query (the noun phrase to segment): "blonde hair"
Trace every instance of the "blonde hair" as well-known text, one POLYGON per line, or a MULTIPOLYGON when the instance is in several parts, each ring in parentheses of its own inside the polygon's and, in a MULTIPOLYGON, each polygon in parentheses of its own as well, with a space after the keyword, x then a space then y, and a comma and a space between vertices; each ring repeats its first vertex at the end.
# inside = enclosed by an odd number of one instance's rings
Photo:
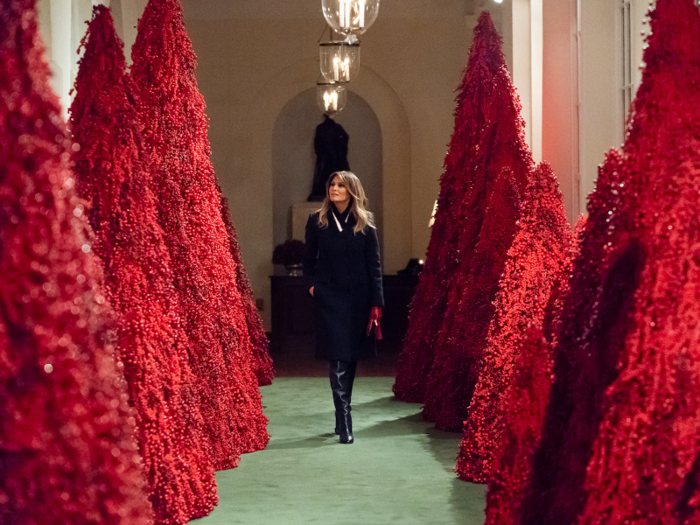
POLYGON ((349 202, 350 213, 356 218, 356 224, 354 228, 354 234, 361 232, 368 226, 376 229, 374 221, 373 214, 366 209, 368 200, 359 178, 350 171, 339 171, 331 174, 326 184, 326 196, 320 209, 318 222, 322 228, 328 227, 328 214, 331 209, 331 202, 329 196, 330 185, 336 176, 344 183, 347 191, 350 196, 350 204, 349 202))

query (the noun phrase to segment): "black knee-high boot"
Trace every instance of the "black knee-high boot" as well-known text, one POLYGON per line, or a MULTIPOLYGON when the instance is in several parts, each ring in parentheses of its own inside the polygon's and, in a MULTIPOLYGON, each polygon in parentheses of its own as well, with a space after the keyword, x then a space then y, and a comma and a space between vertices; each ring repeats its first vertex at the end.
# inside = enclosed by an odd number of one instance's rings
POLYGON ((356 362, 336 361, 331 361, 329 372, 331 386, 335 408, 336 422, 336 434, 340 435, 339 443, 350 444, 354 441, 352 432, 351 405, 352 390, 356 369, 356 362))

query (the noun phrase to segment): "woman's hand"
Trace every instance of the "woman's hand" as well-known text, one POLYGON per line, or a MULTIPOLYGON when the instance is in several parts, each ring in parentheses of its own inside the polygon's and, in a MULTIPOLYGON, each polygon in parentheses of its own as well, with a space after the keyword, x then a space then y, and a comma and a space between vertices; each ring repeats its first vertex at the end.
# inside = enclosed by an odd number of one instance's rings
POLYGON ((310 295, 313 297, 314 295, 314 287, 312 286, 309 290, 310 295))
POLYGON ((372 307, 370 315, 370 322, 375 321, 380 321, 378 320, 382 318, 382 308, 380 307, 372 307))

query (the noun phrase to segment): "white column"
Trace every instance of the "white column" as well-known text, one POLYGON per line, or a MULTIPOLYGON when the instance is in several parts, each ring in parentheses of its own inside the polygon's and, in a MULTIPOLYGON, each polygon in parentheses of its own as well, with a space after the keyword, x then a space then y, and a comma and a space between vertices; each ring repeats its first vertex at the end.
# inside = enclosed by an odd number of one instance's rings
POLYGON ((91 17, 92 0, 39 0, 37 4, 39 19, 39 29, 46 48, 46 57, 52 72, 51 86, 61 102, 63 116, 67 119, 67 114, 71 101, 70 93, 77 73, 79 56, 77 50, 88 26, 84 23, 91 17))
POLYGON ((142 16, 148 0, 120 0, 122 27, 120 33, 124 42, 124 51, 127 59, 127 63, 131 64, 131 48, 136 39, 137 33, 137 25, 138 21, 142 16))
POLYGON ((530 19, 530 0, 512 0, 512 15, 511 19, 512 27, 512 48, 510 52, 512 59, 512 66, 511 73, 513 82, 517 90, 522 106, 521 114, 526 123, 525 135, 528 145, 532 146, 532 64, 531 26, 530 19))
POLYGON ((549 163, 558 179, 569 221, 576 222, 580 209, 579 133, 578 102, 578 32, 577 0, 544 0, 543 21, 544 44, 543 50, 542 141, 542 157, 549 163))
POLYGON ((525 136, 536 162, 542 161, 542 124, 543 76, 543 0, 505 0, 502 9, 502 34, 506 59, 522 105, 522 116, 526 123, 525 136))
POLYGON ((71 24, 72 18, 71 7, 71 0, 50 0, 50 26, 51 56, 50 63, 54 77, 53 82, 53 87, 61 102, 64 117, 67 116, 67 110, 70 105, 71 75, 72 51, 71 24))
POLYGON ((530 39, 531 51, 530 55, 531 107, 531 140, 530 144, 534 160, 539 163, 542 159, 543 145, 542 139, 543 129, 543 17, 543 0, 530 0, 530 39))
POLYGON ((619 67, 620 60, 618 35, 619 2, 608 0, 581 0, 580 5, 581 42, 580 46, 580 171, 581 175, 580 190, 580 209, 585 211, 589 194, 594 188, 598 173, 598 167, 604 160, 606 152, 612 147, 619 147, 621 142, 622 117, 620 88, 621 82, 619 67))

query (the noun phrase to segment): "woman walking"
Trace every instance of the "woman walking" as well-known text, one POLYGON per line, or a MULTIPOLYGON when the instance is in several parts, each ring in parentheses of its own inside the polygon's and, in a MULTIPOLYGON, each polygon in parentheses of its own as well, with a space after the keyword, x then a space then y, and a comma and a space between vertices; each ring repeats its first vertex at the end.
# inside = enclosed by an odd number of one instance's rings
POLYGON ((382 274, 377 234, 372 214, 365 208, 367 200, 359 179, 350 171, 340 171, 331 175, 327 184, 326 195, 320 210, 309 217, 306 227, 306 245, 303 269, 310 293, 316 301, 316 358, 330 360, 329 374, 335 408, 336 428, 340 443, 353 444, 351 410, 351 395, 358 360, 376 354, 374 335, 368 331, 372 324, 379 321, 383 304, 382 274))

